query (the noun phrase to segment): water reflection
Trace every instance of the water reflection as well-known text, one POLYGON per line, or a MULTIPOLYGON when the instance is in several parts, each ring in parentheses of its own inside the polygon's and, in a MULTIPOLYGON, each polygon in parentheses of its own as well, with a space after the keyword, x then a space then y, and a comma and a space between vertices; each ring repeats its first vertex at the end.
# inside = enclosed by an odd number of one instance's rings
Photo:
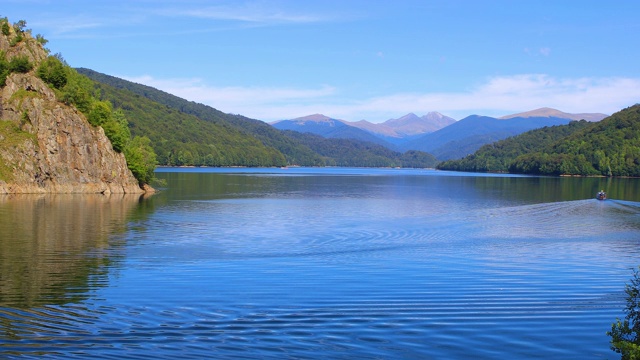
POLYGON ((115 250, 119 246, 115 236, 124 232, 132 215, 139 216, 135 211, 140 201, 140 195, 84 195, 34 195, 0 196, 0 306, 19 308, 29 308, 45 305, 61 304, 80 301, 86 298, 88 290, 105 282, 105 271, 116 264, 121 255, 115 250))

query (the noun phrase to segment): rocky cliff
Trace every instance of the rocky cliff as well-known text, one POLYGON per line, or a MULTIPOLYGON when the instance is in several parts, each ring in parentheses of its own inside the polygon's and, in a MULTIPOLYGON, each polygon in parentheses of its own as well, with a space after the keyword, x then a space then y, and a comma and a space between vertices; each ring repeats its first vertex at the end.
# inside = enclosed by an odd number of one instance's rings
POLYGON ((14 72, 7 77, 4 87, 0 88, 0 193, 140 193, 144 192, 127 166, 124 155, 115 151, 102 128, 90 125, 85 116, 73 107, 58 101, 55 92, 35 75, 38 66, 47 56, 46 50, 28 33, 23 34, 25 39, 16 44, 11 41, 16 31, 12 29, 9 35, 0 34, 0 53, 9 61, 15 57, 27 57, 35 67, 26 73, 14 72))

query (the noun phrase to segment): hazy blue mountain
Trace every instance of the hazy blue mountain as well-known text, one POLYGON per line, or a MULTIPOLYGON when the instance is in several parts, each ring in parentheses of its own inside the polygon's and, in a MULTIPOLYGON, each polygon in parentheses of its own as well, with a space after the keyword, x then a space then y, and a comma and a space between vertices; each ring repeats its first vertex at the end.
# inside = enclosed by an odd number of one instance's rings
POLYGON ((394 145, 375 135, 367 131, 351 126, 352 123, 342 120, 334 119, 321 114, 315 114, 290 120, 284 120, 271 123, 272 126, 280 130, 290 130, 302 133, 309 133, 321 136, 325 138, 348 139, 352 139, 361 141, 365 141, 384 146, 390 149, 397 150, 394 145))
POLYGON ((455 123, 456 120, 437 112, 430 112, 420 117, 412 113, 406 115, 397 119, 391 119, 386 121, 381 125, 385 125, 391 128, 401 137, 409 137, 433 132, 455 123))
POLYGON ((437 112, 431 112, 420 117, 413 113, 408 114, 396 119, 390 119, 382 123, 372 123, 365 120, 354 122, 336 119, 320 114, 316 114, 289 120, 284 120, 271 123, 271 125, 280 130, 290 130, 305 133, 310 133, 329 138, 353 139, 372 142, 397 151, 405 143, 425 134, 438 130, 456 122, 453 118, 448 117, 437 112))
POLYGON ((460 158, 473 153, 483 145, 510 137, 534 129, 549 126, 568 124, 572 120, 564 118, 548 117, 519 117, 507 119, 499 119, 491 117, 472 115, 435 132, 425 135, 401 145, 401 150, 417 150, 430 153, 440 160, 446 160, 460 158))
POLYGON ((348 126, 342 120, 333 119, 321 114, 316 114, 289 120, 284 120, 272 123, 271 125, 280 130, 290 130, 305 133, 310 133, 323 136, 324 137, 330 137, 329 135, 337 131, 348 126))

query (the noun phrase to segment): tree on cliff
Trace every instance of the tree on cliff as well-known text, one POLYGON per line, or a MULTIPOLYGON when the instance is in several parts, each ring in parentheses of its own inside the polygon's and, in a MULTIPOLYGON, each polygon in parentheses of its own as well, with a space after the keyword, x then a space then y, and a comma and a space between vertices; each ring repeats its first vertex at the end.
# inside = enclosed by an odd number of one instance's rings
POLYGON ((612 324, 612 330, 606 333, 611 337, 611 349, 621 354, 623 360, 640 360, 640 266, 639 269, 634 271, 630 284, 626 284, 625 289, 627 304, 625 309, 626 317, 623 321, 616 319, 616 322, 612 324))
POLYGON ((42 62, 37 72, 38 76, 44 81, 50 85, 59 90, 63 88, 67 83, 67 79, 68 75, 64 64, 59 56, 49 56, 46 60, 42 62))
POLYGON ((124 150, 125 156, 127 159, 127 164, 129 168, 141 184, 149 184, 154 178, 154 171, 157 164, 156 155, 151 145, 151 142, 149 138, 145 137, 135 136, 124 150))

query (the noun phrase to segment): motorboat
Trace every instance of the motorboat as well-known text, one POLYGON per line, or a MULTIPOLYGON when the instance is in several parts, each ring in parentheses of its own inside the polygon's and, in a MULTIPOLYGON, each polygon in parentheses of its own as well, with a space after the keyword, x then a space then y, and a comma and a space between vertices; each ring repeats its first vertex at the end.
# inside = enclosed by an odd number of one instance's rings
POLYGON ((602 190, 598 192, 596 198, 599 200, 606 200, 607 196, 605 192, 602 190))

